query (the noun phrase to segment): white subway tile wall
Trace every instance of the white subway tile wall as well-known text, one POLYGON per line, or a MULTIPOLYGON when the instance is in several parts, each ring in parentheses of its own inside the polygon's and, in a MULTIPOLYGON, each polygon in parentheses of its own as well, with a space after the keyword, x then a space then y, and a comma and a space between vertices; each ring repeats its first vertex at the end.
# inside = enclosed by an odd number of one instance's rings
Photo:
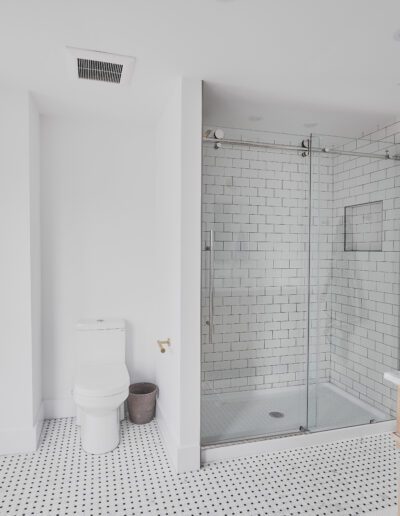
MULTIPOLYGON (((303 385, 306 380, 308 250, 309 159, 292 152, 224 144, 220 150, 207 142, 203 151, 202 251, 202 381, 204 394, 303 385), (211 252, 204 249, 210 244, 210 230, 214 230, 214 249, 213 272, 210 276, 211 252), (210 300, 212 296, 214 318, 210 319, 210 300), (212 339, 209 330, 212 323, 212 339)), ((395 392, 383 380, 383 370, 397 368, 398 358, 400 165, 395 161, 314 154, 312 163, 310 309, 310 379, 328 381, 376 407, 393 413, 395 392), (344 251, 344 206, 382 200, 382 252, 344 251)), ((382 143, 371 143, 366 139, 352 140, 343 148, 374 152, 395 151, 400 131, 400 124, 394 124, 368 136, 382 143)), ((227 138, 298 144, 301 137, 224 128, 227 138)))
MULTIPOLYGON (((203 309, 202 362, 203 392, 223 392, 302 385, 305 381, 306 366, 308 258, 308 225, 309 159, 292 152, 223 144, 223 148, 216 150, 212 144, 205 144, 203 162, 203 250, 210 244, 210 230, 214 230, 214 270, 210 278, 210 251, 203 251, 203 280, 202 303, 203 309), (212 293, 214 318, 210 319, 210 294, 212 293), (208 331, 213 324, 212 340, 208 331)), ((324 299, 320 295, 321 334, 325 336, 319 347, 318 375, 328 380, 329 370, 329 342, 325 337, 330 327, 330 313, 328 309, 328 290, 329 282, 325 282, 324 299)), ((270 134, 224 129, 227 137, 267 141, 273 141, 270 134)), ((324 198, 332 195, 330 167, 321 165, 320 178, 324 198)), ((322 244, 326 261, 331 257, 331 226, 321 223, 325 233, 322 244)), ((299 137, 292 141, 287 137, 285 142, 299 144, 299 137)), ((328 219, 323 208, 323 218, 328 219)), ((313 206, 317 218, 317 206, 313 206)), ((325 273, 331 269, 326 265, 325 273)))
MULTIPOLYGON (((382 410, 395 414, 395 389, 383 380, 383 371, 399 368, 399 317, 400 199, 400 163, 392 160, 377 160, 341 156, 333 159, 334 184, 333 221, 332 306, 331 369, 330 377, 331 382, 353 395, 382 410), (382 201, 382 251, 344 251, 344 206, 382 201)), ((400 140, 400 123, 396 123, 369 135, 374 142, 370 143, 366 140, 354 140, 344 146, 345 150, 354 150, 383 153, 386 149, 392 154, 398 153, 400 140)), ((364 240, 359 236, 357 241, 365 248, 365 237, 364 233, 364 240)))

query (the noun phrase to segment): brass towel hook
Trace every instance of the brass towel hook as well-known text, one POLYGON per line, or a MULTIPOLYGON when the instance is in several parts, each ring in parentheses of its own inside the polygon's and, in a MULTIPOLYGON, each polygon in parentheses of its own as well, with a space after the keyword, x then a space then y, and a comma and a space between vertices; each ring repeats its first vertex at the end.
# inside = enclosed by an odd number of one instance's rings
POLYGON ((171 345, 170 338, 169 338, 165 340, 157 340, 158 346, 159 344, 160 351, 161 353, 165 353, 166 351, 166 346, 170 346, 171 345))

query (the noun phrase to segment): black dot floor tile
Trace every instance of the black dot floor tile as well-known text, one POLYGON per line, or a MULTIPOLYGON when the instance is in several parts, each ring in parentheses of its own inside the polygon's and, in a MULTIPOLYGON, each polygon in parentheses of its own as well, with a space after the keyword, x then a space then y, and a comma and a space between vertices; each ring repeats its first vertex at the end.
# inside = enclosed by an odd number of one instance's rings
POLYGON ((155 421, 147 425, 137 426, 125 420, 121 425, 121 443, 117 449, 105 455, 94 456, 85 453, 80 446, 79 430, 71 418, 45 421, 39 449, 34 454, 0 456, 0 516, 67 515, 166 516, 173 515, 196 516, 210 515, 227 516, 237 515, 300 516, 352 516, 375 513, 379 514, 387 508, 396 507, 398 462, 399 454, 389 434, 382 434, 310 447, 223 461, 206 465, 200 471, 175 475, 170 464, 155 421))

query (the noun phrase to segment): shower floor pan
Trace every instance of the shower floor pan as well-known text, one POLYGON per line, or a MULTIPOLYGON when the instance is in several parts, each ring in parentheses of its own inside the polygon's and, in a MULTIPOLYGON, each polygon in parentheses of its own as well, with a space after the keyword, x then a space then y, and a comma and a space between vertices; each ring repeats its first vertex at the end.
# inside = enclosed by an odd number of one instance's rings
MULTIPOLYGON (((275 436, 300 433, 307 425, 306 413, 307 409, 306 386, 247 391, 219 394, 211 394, 203 395, 201 413, 202 419, 201 426, 202 446, 221 444, 260 437, 275 436)), ((308 410, 309 415, 308 426, 311 431, 327 430, 366 424, 377 421, 384 421, 389 419, 387 415, 364 402, 346 393, 330 383, 323 383, 318 385, 318 395, 315 399, 315 386, 311 386, 308 410)))

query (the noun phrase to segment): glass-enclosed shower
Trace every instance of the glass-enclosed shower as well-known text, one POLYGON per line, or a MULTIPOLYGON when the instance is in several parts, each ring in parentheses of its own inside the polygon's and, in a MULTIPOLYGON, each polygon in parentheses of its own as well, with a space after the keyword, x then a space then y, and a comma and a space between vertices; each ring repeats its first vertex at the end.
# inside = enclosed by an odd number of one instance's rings
POLYGON ((316 135, 295 135, 218 127, 203 127, 202 218, 202 444, 207 445, 268 436, 316 431, 377 422, 394 418, 395 392, 383 379, 384 371, 398 369, 399 353, 400 163, 396 155, 400 132, 399 122, 358 139, 316 135))

